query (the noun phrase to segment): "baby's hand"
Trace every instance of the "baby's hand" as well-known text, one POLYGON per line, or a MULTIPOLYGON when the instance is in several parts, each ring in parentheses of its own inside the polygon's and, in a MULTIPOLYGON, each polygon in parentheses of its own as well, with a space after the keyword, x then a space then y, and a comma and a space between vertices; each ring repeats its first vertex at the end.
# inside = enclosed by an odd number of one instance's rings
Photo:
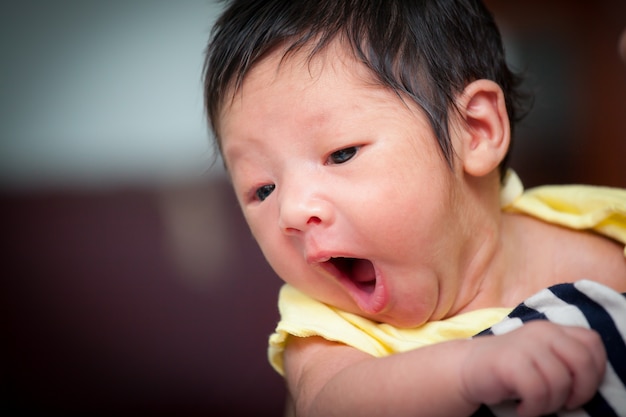
POLYGON ((600 338, 596 332, 584 328, 563 326, 545 321, 537 321, 529 323, 518 329, 504 335, 479 337, 472 341, 470 350, 461 372, 461 382, 466 398, 473 403, 495 404, 512 399, 519 401, 518 412, 520 416, 529 417, 552 413, 558 410, 577 408, 591 399, 602 381, 606 364, 606 353, 600 338))

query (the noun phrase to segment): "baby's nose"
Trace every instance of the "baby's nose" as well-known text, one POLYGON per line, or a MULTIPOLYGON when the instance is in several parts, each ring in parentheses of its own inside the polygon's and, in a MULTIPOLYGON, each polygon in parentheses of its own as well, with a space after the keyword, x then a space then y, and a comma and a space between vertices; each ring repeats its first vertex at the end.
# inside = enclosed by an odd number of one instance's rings
POLYGON ((332 205, 326 198, 316 194, 312 189, 301 188, 303 189, 287 190, 284 189, 279 191, 279 225, 282 231, 287 234, 295 234, 306 231, 312 227, 319 226, 327 226, 331 224, 333 220, 333 212, 332 205))

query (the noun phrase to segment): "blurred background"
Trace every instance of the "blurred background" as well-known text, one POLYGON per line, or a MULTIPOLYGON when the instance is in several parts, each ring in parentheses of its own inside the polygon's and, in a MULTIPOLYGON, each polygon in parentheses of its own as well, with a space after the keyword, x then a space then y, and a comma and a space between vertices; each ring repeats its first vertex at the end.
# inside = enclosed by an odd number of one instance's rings
MULTIPOLYGON (((4 2, 0 7, 0 234, 2 265, 0 299, 2 334, 0 372, 0 406, 11 415, 208 415, 269 416, 282 414, 284 385, 266 362, 266 341, 277 320, 276 293, 281 284, 266 265, 240 215, 228 181, 214 155, 202 112, 201 72, 205 45, 219 6, 210 0, 54 1, 4 2)), ((527 186, 549 183, 586 183, 626 187, 626 64, 620 60, 617 47, 620 34, 626 27, 626 2, 620 0, 588 2, 521 0, 487 0, 503 31, 511 64, 528 75, 526 87, 535 93, 534 109, 518 129, 511 162, 527 186)))

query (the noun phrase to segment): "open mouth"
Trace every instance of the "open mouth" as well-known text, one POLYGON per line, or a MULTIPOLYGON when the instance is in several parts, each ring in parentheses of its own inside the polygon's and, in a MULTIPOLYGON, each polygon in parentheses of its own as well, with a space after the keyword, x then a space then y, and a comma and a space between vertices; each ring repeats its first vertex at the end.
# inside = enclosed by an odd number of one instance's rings
POLYGON ((362 291, 368 294, 372 294, 374 292, 376 285, 376 273, 371 262, 365 259, 339 257, 337 258, 331 258, 328 262, 332 264, 340 274, 341 278, 346 278, 362 291))
POLYGON ((385 306, 387 301, 386 290, 381 278, 374 265, 370 260, 357 258, 343 257, 333 257, 323 262, 319 263, 321 267, 336 278, 347 290, 350 295, 362 311, 371 314, 378 314, 385 306))

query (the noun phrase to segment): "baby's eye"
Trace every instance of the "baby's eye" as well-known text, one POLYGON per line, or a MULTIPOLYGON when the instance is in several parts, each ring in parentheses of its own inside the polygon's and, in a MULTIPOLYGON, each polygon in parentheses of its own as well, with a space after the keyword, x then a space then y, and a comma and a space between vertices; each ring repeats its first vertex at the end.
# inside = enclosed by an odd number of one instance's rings
POLYGON ((358 146, 352 146, 347 148, 336 151, 331 154, 328 159, 328 163, 335 164, 340 164, 344 163, 348 161, 355 156, 359 148, 358 146))
POLYGON ((264 185, 258 188, 255 192, 255 196, 259 201, 263 201, 272 193, 275 188, 275 184, 267 184, 269 185, 264 185))

